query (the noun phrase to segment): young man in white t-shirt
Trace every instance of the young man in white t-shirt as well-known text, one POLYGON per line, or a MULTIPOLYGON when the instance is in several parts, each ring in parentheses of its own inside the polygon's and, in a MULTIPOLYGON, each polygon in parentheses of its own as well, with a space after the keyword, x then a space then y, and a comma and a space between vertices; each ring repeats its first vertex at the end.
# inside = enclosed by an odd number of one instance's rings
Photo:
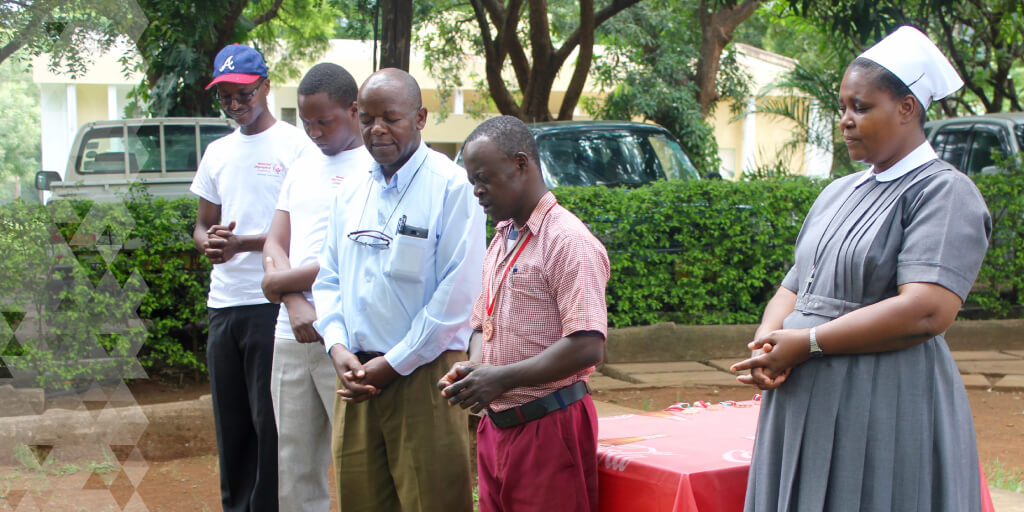
POLYGON ((325 352, 320 335, 312 327, 316 314, 312 301, 311 287, 319 269, 318 259, 325 237, 332 203, 339 190, 350 188, 353 181, 366 177, 374 160, 363 145, 358 124, 357 85, 351 74, 337 64, 321 63, 310 69, 298 86, 299 115, 306 133, 320 149, 320 153, 308 155, 298 162, 285 179, 264 249, 265 274, 262 287, 268 299, 282 304, 277 322, 271 387, 278 432, 279 496, 281 511, 328 511, 330 506, 328 474, 336 384, 333 364, 325 352))
POLYGON ((211 143, 203 156, 190 190, 200 197, 193 239, 197 248, 213 263, 208 301, 209 321, 207 355, 218 447, 222 501, 224 511, 277 511, 277 440, 270 389, 274 325, 279 307, 265 299, 260 285, 263 277, 262 250, 282 183, 289 169, 304 154, 317 150, 302 131, 287 123, 277 122, 267 107, 268 82, 266 66, 260 53, 245 45, 230 45, 219 52, 214 62, 214 79, 206 88, 216 86, 217 98, 227 115, 239 124, 238 130, 211 143))

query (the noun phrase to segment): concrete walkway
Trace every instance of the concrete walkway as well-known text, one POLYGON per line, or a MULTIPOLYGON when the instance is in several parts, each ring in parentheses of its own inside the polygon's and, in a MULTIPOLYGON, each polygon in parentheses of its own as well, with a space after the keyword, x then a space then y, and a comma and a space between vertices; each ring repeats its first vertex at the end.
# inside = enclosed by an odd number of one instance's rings
MULTIPOLYGON (((741 359, 738 358, 695 361, 632 363, 616 363, 603 365, 600 371, 591 377, 591 388, 597 390, 611 390, 690 386, 741 386, 735 380, 735 375, 728 371, 729 366, 741 359)), ((966 387, 999 391, 1024 391, 1024 351, 1016 350, 999 351, 995 350, 952 351, 966 387)))
MULTIPOLYGON (((590 383, 592 389, 601 391, 689 386, 741 386, 728 370, 729 366, 741 359, 717 359, 704 361, 657 362, 641 363, 616 363, 603 365, 601 371, 591 376, 590 383)), ((1024 350, 975 350, 971 351, 953 351, 953 356, 960 371, 966 387, 1002 391, 1024 391, 1024 350)), ((1024 512, 1024 494, 990 487, 993 504, 996 512, 1024 512)), ((639 411, 608 402, 595 401, 598 416, 607 416, 634 413, 639 411)))

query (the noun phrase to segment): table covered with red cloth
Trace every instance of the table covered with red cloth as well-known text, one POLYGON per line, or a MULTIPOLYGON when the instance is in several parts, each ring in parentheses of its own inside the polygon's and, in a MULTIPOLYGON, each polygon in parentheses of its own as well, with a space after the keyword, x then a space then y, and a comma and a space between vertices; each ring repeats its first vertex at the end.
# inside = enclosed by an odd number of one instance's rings
MULTIPOLYGON (((604 512, 691 512, 742 512, 750 459, 760 404, 756 402, 741 402, 733 405, 713 405, 673 411, 651 412, 604 417, 599 419, 599 441, 598 454, 600 510, 604 512)), ((984 475, 981 475, 983 512, 994 512, 984 475)))

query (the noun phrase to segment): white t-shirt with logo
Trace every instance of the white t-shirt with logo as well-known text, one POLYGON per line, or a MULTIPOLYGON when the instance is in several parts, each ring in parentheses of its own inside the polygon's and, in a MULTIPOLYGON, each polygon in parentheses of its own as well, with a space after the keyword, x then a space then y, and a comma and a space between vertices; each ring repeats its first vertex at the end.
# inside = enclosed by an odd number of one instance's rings
MULTIPOLYGON (((327 232, 330 211, 336 194, 341 190, 355 186, 358 179, 366 179, 374 161, 364 146, 329 156, 319 152, 305 156, 294 164, 283 184, 277 205, 277 210, 288 212, 290 221, 289 263, 293 269, 317 261, 327 232)), ((275 333, 275 337, 295 339, 286 307, 282 304, 275 333)), ((303 294, 312 304, 312 293, 308 291, 303 294)))
MULTIPOLYGON (((235 235, 258 235, 268 232, 272 220, 280 189, 289 170, 299 158, 308 153, 319 153, 318 149, 302 130, 286 122, 278 121, 268 129, 255 135, 245 135, 239 130, 212 142, 205 151, 189 191, 222 208, 220 223, 226 226, 235 221, 235 235)), ((263 273, 262 252, 240 252, 224 263, 213 265, 209 295, 207 305, 212 308, 220 308, 267 303, 261 287, 263 273)))

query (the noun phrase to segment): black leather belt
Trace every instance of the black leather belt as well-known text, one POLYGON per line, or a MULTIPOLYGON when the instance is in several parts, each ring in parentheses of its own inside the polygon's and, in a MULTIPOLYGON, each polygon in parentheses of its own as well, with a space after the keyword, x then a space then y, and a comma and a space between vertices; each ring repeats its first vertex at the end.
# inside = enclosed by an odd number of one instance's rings
POLYGON ((355 353, 355 355, 361 364, 365 364, 374 358, 384 356, 385 354, 381 352, 369 351, 359 351, 355 353))
POLYGON ((571 385, 556 391, 546 396, 536 399, 521 406, 514 407, 500 412, 494 412, 488 409, 486 413, 492 423, 501 428, 509 428, 538 419, 553 411, 566 408, 591 393, 585 381, 579 381, 571 385))

